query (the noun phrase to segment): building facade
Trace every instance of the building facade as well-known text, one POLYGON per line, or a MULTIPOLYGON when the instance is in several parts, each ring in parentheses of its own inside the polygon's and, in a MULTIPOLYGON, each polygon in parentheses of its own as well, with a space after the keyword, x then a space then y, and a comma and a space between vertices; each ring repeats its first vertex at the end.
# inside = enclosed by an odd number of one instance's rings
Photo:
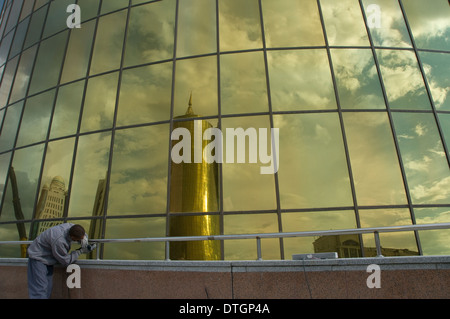
MULTIPOLYGON (((67 194, 62 215, 51 221, 79 223, 90 230, 90 238, 132 238, 211 234, 246 234, 358 228, 450 222, 450 77, 450 6, 447 0, 193 0, 6 0, 1 13, 0 42, 0 241, 32 239, 35 226, 43 221, 38 214, 40 189, 56 175, 64 179, 67 194), (261 174, 261 167, 267 165, 267 158, 260 155, 255 162, 249 141, 244 160, 224 160, 200 169, 197 163, 174 165, 172 155, 174 128, 190 128, 197 120, 221 131, 239 128, 279 129, 279 138, 267 154, 279 167, 271 174, 261 174), (189 205, 190 193, 204 198, 195 205, 189 205)), ((450 230, 381 233, 381 244, 386 250, 423 255, 450 255, 450 230)), ((100 246, 101 259, 166 259, 165 243, 111 243, 100 246)), ((262 239, 263 259, 291 259, 292 254, 313 253, 316 237, 262 239)), ((174 259, 256 259, 256 242, 249 239, 216 242, 209 248, 220 257, 179 256, 174 259)), ((355 257, 375 247, 373 236, 360 235, 356 241, 355 257)), ((0 257, 18 257, 22 253, 17 245, 0 245, 0 257)))

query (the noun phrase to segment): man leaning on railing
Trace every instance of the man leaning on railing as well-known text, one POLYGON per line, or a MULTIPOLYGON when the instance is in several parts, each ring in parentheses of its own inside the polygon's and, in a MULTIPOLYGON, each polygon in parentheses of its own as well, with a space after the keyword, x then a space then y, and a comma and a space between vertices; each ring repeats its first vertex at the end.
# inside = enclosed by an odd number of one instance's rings
POLYGON ((67 266, 75 262, 82 253, 88 253, 92 251, 96 248, 96 244, 89 245, 87 236, 84 229, 81 225, 76 225, 69 223, 65 223, 50 228, 45 231, 36 238, 28 248, 28 289, 30 299, 46 299, 50 298, 52 290, 53 266, 58 263, 67 266), (80 248, 74 251, 70 252, 72 242, 81 244, 80 248))

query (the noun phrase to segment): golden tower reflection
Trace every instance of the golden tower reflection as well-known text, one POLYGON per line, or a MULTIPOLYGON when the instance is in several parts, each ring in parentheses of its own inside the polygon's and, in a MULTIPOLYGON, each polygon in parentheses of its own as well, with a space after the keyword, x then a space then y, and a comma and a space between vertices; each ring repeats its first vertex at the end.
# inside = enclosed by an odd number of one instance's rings
MULTIPOLYGON (((188 163, 183 162, 179 163, 171 162, 170 198, 170 213, 181 213, 180 215, 170 216, 169 236, 203 236, 218 235, 220 231, 220 215, 206 215, 201 213, 211 212, 217 212, 219 208, 218 197, 218 166, 216 162, 208 163, 203 159, 201 163, 196 163, 192 160, 188 163), (188 213, 200 213, 194 215, 188 213)), ((170 242, 170 259, 175 260, 217 260, 221 259, 220 241, 187 241, 185 242, 170 242)), ((213 127, 207 120, 194 120, 199 116, 194 113, 192 107, 192 93, 186 115, 176 117, 176 119, 192 118, 192 120, 175 122, 173 128, 185 128, 189 131, 191 138, 190 144, 192 159, 194 156, 194 133, 203 135, 205 130, 213 127)), ((202 140, 202 150, 210 141, 202 140)), ((173 140, 172 146, 178 142, 173 140)))

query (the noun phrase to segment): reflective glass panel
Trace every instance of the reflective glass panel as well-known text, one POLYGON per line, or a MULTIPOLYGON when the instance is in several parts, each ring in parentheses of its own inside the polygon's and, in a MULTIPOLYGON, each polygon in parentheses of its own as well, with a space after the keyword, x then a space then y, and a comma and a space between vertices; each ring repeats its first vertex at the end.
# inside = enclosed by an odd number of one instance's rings
POLYGON ((120 66, 124 37, 125 28, 127 13, 126 9, 121 11, 104 16, 99 19, 93 53, 90 74, 95 74, 111 70, 118 69, 120 66))
POLYGON ((170 119, 171 96, 173 65, 172 63, 163 63, 131 69, 124 70, 122 74, 117 121, 117 126, 145 123, 166 120, 170 119))
MULTIPOLYGON (((307 237, 283 238, 285 255, 285 259, 291 259, 293 254, 332 252, 337 252, 339 257, 343 258, 356 257, 362 256, 358 235, 341 235, 337 236, 325 236, 307 237)), ((282 214, 283 228, 283 232, 316 231, 339 229, 346 229, 357 228, 354 210, 343 210, 341 211, 288 213, 282 214)))
MULTIPOLYGON (((20 23, 17 27, 16 32, 14 36, 14 40, 12 44, 10 53, 10 57, 12 57, 19 53, 22 49, 28 26, 30 19, 28 18, 20 23)), ((4 56, 1 53, 0 56, 4 56)))
MULTIPOLYGON (((222 119, 223 149, 223 162, 222 166, 223 176, 223 206, 225 211, 254 210, 260 209, 267 210, 276 208, 276 202, 274 178, 273 174, 261 174, 261 169, 270 166, 269 162, 263 164, 263 159, 259 153, 261 151, 264 155, 270 157, 269 161, 273 162, 270 134, 270 127, 269 118, 265 116, 254 116, 256 117, 226 118, 222 119), (262 138, 266 138, 265 151, 259 146, 262 138), (238 159, 242 156, 242 160, 238 159)), ((280 154, 284 153, 280 150, 280 154)))
POLYGON ((443 132, 444 139, 447 147, 447 150, 450 150, 450 114, 438 114, 438 116, 440 123, 441 128, 443 132))
POLYGON ((106 183, 105 184, 108 167, 110 147, 110 141, 111 137, 110 133, 100 133, 80 136, 77 148, 76 160, 74 170, 72 187, 70 196, 69 217, 78 216, 103 216, 104 199, 106 183))
MULTIPOLYGON (((224 234, 237 234, 274 233, 278 232, 278 222, 276 214, 238 214, 236 215, 228 215, 224 216, 224 234)), ((256 239, 247 239, 245 240, 230 240, 224 241, 224 252, 226 260, 257 260, 257 254, 256 239)), ((280 245, 278 239, 264 239, 261 246, 263 260, 264 259, 280 259, 280 245)))
POLYGON ((24 3, 22 9, 21 15, 19 19, 19 21, 23 20, 26 17, 32 12, 34 4, 34 0, 24 0, 24 3))
POLYGON ((25 97, 33 65, 34 62, 37 45, 35 45, 22 53, 15 77, 13 89, 12 89, 9 103, 16 101, 25 97))
POLYGON ((130 0, 109 0, 105 1, 102 1, 101 11, 101 15, 102 14, 117 10, 127 7, 128 7, 129 1, 130 0))
POLYGON ((450 15, 450 7, 447 1, 434 1, 430 6, 430 2, 418 0, 405 0, 402 1, 415 41, 416 45, 420 48, 444 50, 450 50, 450 22, 448 18, 450 15))
MULTIPOLYGON (((361 250, 358 237, 357 235, 348 237, 342 236, 323 236, 311 238, 309 237, 283 238, 284 245, 285 259, 291 259, 293 254, 331 252, 337 252, 339 257, 356 257, 361 256, 361 250), (346 244, 338 246, 338 242, 346 242, 346 244), (352 242, 345 241, 352 240, 352 242)), ((355 212, 352 210, 344 211, 318 212, 306 212, 282 214, 283 228, 283 232, 314 231, 336 229, 345 229, 356 228, 355 212)))
POLYGON ((273 111, 303 110, 308 109, 329 109, 336 108, 335 97, 326 50, 293 50, 291 51, 272 51, 268 52, 268 61, 272 102, 273 111))
POLYGON ((177 56, 179 57, 203 54, 215 52, 217 50, 216 31, 216 2, 208 0, 186 0, 179 2, 178 21, 177 46, 177 56))
POLYGON ((5 12, 3 16, 6 17, 2 19, 0 27, 0 34, 3 35, 3 32, 5 28, 7 22, 7 18, 9 14, 9 12, 11 8, 11 6, 7 6, 5 12))
MULTIPOLYGON (((419 254, 416 239, 414 232, 402 231, 404 232, 381 233, 380 236, 381 254, 386 257, 395 256, 415 256, 419 254)), ((376 246, 373 234, 362 234, 363 239, 365 256, 366 257, 374 257, 377 255, 376 246)))
POLYGON ((21 9, 22 8, 23 0, 17 0, 11 3, 11 10, 8 17, 8 21, 5 29, 5 33, 8 33, 16 24, 18 20, 21 9))
POLYGON ((381 50, 376 51, 385 87, 388 100, 391 108, 400 109, 430 109, 430 104, 423 80, 415 54, 411 51, 399 50, 381 50))
MULTIPOLYGON (((47 147, 44 167, 41 179, 41 190, 45 185, 49 186, 54 178, 58 176, 58 180, 64 184, 66 192, 69 185, 70 179, 70 175, 72 164, 74 145, 74 138, 69 138, 71 139, 66 139, 50 142, 47 147)), ((57 217, 63 217, 61 213, 61 216, 54 216, 57 217)))
POLYGON ((393 209, 360 209, 359 213, 361 225, 362 228, 381 227, 395 226, 400 225, 411 225, 412 221, 410 212, 408 208, 397 208, 393 209))
POLYGON ((3 77, 0 88, 0 104, 2 107, 6 105, 9 97, 10 91, 16 70, 17 65, 19 57, 17 56, 8 62, 5 67, 3 77))
POLYGON ((319 231, 324 230, 346 229, 357 228, 354 210, 343 210, 341 211, 327 211, 288 213, 282 214, 282 218, 283 232, 319 231))
POLYGON ((396 47, 411 47, 411 42, 403 17, 402 13, 397 0, 363 0, 364 9, 373 42, 375 46, 396 47))
MULTIPOLYGON (((6 224, 0 225, 0 240, 5 241, 13 241, 20 240, 22 234, 27 234, 28 230, 30 226, 29 223, 19 223, 15 224, 6 224)), ((29 245, 20 245, 13 244, 9 245, 0 245, 0 258, 26 258, 26 250, 29 245)))
POLYGON ((60 224, 61 220, 48 220, 46 219, 61 218, 66 216, 67 191, 69 186, 74 146, 74 138, 56 141, 49 143, 46 152, 44 167, 41 179, 37 204, 34 218, 42 220, 33 223, 30 230, 30 238, 34 239, 47 229, 60 224))
POLYGON ((14 33, 12 32, 3 38, 0 45, 0 65, 6 62, 8 58, 11 46, 14 33))
POLYGON ((39 8, 51 0, 36 0, 35 4, 34 9, 35 10, 39 8))
POLYGON ((77 130, 79 121, 80 111, 85 81, 79 81, 74 83, 60 87, 59 89, 52 120, 52 124, 50 138, 56 138, 68 135, 75 134, 77 130))
POLYGON ((357 50, 331 49, 334 70, 339 94, 339 99, 341 108, 359 109, 364 109, 385 108, 383 95, 380 84, 380 80, 374 62, 371 50, 357 50))
MULTIPOLYGON (((4 190, 5 190, 5 186, 7 182, 9 166, 11 157, 11 152, 9 152, 0 155, 0 198, 3 198, 4 190)), ((0 210, 1 208, 1 203, 0 205, 0 210)))
POLYGON ((315 237, 299 237, 297 238, 284 238, 283 240, 283 244, 285 256, 285 259, 292 259, 292 255, 295 254, 314 253, 315 251, 313 244, 314 242, 317 238, 315 237))
POLYGON ((242 53, 221 55, 220 59, 221 65, 221 110, 222 114, 261 112, 268 112, 268 103, 266 77, 263 54, 260 52, 252 52, 250 53, 242 53))
POLYGON ((32 94, 54 86, 58 83, 62 65, 68 32, 65 31, 41 42, 32 76, 29 93, 32 94))
MULTIPOLYGON (((157 237, 164 237, 166 229, 166 219, 161 217, 154 217, 152 218, 138 218, 132 219, 128 218, 124 219, 108 219, 106 222, 106 227, 105 238, 134 238, 157 237)), ((103 258, 106 259, 144 260, 163 260, 165 257, 165 242, 148 242, 146 243, 111 243, 105 245, 103 258)))
POLYGON ((188 105, 190 94, 192 93, 193 110, 196 115, 202 116, 217 115, 218 111, 217 76, 217 57, 213 56, 192 59, 180 60, 176 62, 174 109, 174 117, 185 115, 188 105))
POLYGON ((437 204, 450 202, 450 172, 436 124, 433 114, 399 113, 393 113, 394 122, 406 173, 413 204, 437 204))
MULTIPOLYGON (((339 229, 351 229, 357 227, 354 210, 346 210, 344 211, 326 211, 290 213, 282 214, 282 218, 283 232, 317 231, 339 229)), ((338 252, 339 257, 356 257, 361 256, 361 251, 358 236, 347 238, 343 241, 353 239, 353 245, 333 246, 331 245, 337 243, 332 239, 342 239, 345 237, 339 236, 321 236, 312 238, 308 237, 287 238, 283 238, 285 255, 285 259, 291 259, 293 254, 320 252, 338 252)))
POLYGON ((4 120, 3 127, 0 136, 0 151, 5 151, 13 148, 14 144, 22 111, 24 102, 22 101, 10 106, 6 110, 6 114, 4 120))
POLYGON ((82 13, 81 18, 81 22, 86 21, 96 16, 97 16, 99 5, 100 0, 78 0, 77 3, 80 7, 82 13))
MULTIPOLYGON (((362 257, 363 255, 361 248, 359 235, 355 234, 349 234, 345 235, 341 235, 323 236, 313 238, 312 243, 312 248, 312 252, 317 253, 336 252, 339 258, 353 258, 362 257)), ((305 249, 308 247, 303 247, 301 248, 305 249)), ((307 251, 302 252, 306 253, 307 251)))
POLYGON ((274 126, 280 129, 280 151, 279 177, 281 208, 286 209, 296 208, 349 206, 353 204, 346 160, 338 115, 333 113, 326 114, 274 115, 274 126))
MULTIPOLYGON (((424 255, 441 255, 443 254, 450 255, 450 229, 441 229, 439 230, 432 230, 420 231, 419 234, 421 245, 424 255)), ((450 207, 436 207, 434 208, 415 208, 414 210, 417 224, 450 223, 450 207)))
POLYGON ((361 11, 358 1, 350 0, 342 0, 338 1, 332 0, 320 0, 321 4, 329 45, 344 46, 368 46, 369 43, 363 17, 361 11))
POLYGON ((86 76, 92 44, 92 40, 95 27, 95 20, 82 24, 80 28, 75 28, 71 29, 69 42, 64 63, 61 79, 61 83, 67 82, 84 77, 86 76))
POLYGON ((60 0, 56 1, 51 1, 50 6, 47 17, 45 27, 44 26, 43 39, 57 32, 67 28, 67 19, 71 13, 66 12, 68 6, 75 2, 72 0, 60 0))
POLYGON ((175 1, 171 0, 169 1, 165 0, 131 8, 126 45, 124 64, 126 66, 158 61, 173 58, 173 53, 174 32, 175 16, 175 1))
POLYGON ((262 0, 262 6, 265 32, 267 47, 285 47, 308 46, 313 46, 324 45, 324 40, 319 13, 317 6, 317 1, 313 0, 300 1, 282 0, 273 1, 271 0, 262 0))
POLYGON ((21 146, 43 141, 47 138, 48 131, 51 113, 53 108, 55 90, 52 90, 32 97, 27 100, 25 104, 25 108, 21 124, 17 142, 17 146, 21 146))
POLYGON ((262 43, 259 5, 257 0, 249 0, 245 1, 237 0, 229 0, 225 1, 219 1, 219 19, 220 41, 220 51, 242 50, 258 48, 262 48, 262 43))
POLYGON ((30 24, 28 29, 27 34, 25 41, 24 48, 26 48, 40 40, 43 26, 44 26, 44 22, 47 11, 47 6, 44 7, 34 12, 31 18, 30 24))
POLYGON ((394 143, 392 131, 386 113, 367 113, 344 113, 344 121, 349 151, 356 191, 357 199, 359 205, 387 205, 406 204, 406 196, 394 143))
POLYGON ((22 149, 15 151, 12 165, 13 169, 10 169, 5 196, 0 217, 1 221, 27 220, 33 218, 35 201, 41 167, 42 158, 44 146, 41 145, 31 147, 22 149), (16 200, 16 208, 14 208, 13 200, 16 200), (15 181, 12 185, 11 178, 15 181))
POLYGON ((450 79, 448 75, 450 72, 450 65, 449 61, 450 57, 450 53, 445 53, 425 52, 419 51, 419 54, 431 93, 436 110, 443 110, 450 111, 450 79))
POLYGON ((166 210, 167 194, 167 165, 169 129, 168 125, 155 125, 146 127, 122 130, 116 131, 115 140, 108 208, 108 215, 145 214, 165 214, 166 210))
POLYGON ((5 10, 5 14, 4 12, 3 16, 6 17, 1 20, 3 21, 0 21, 1 25, 0 26, 0 34, 3 35, 3 31, 5 30, 6 23, 8 19, 9 11, 11 10, 11 6, 7 6, 5 10))
POLYGON ((82 123, 81 124, 81 132, 85 132, 90 131, 108 128, 112 127, 114 113, 116 100, 118 80, 118 71, 110 74, 95 77, 89 79, 84 103, 82 123))

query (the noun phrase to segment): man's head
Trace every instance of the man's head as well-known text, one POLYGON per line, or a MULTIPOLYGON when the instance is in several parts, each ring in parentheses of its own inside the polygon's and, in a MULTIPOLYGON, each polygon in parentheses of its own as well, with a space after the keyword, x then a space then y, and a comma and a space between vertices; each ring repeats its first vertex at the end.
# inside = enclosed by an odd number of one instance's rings
POLYGON ((85 234, 85 230, 84 229, 81 225, 77 224, 76 224, 69 229, 69 234, 70 238, 74 241, 80 241, 84 238, 85 234))

